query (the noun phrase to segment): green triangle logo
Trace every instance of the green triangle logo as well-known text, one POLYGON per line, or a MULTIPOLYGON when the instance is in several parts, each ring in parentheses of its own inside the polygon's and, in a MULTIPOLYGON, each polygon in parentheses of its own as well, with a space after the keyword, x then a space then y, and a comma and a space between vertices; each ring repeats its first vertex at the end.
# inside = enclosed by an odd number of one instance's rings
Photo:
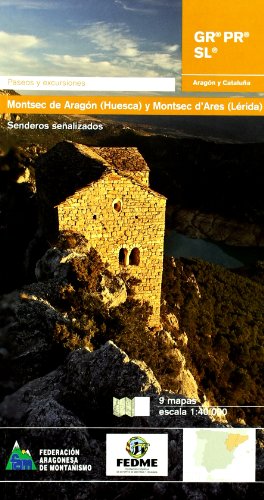
POLYGON ((16 441, 14 445, 13 449, 6 466, 6 470, 37 470, 37 468, 29 451, 30 450, 21 450, 21 449, 17 441, 16 441))

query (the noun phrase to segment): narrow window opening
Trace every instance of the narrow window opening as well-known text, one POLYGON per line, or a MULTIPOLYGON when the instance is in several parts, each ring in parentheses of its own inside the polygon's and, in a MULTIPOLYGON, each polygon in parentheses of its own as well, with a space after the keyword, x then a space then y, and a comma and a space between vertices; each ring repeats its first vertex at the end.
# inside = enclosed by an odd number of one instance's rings
POLYGON ((97 215, 95 213, 93 216, 94 221, 95 220, 97 219, 97 215))
POLYGON ((130 254, 129 259, 129 264, 132 265, 138 266, 140 262, 140 250, 137 248, 133 248, 130 254))
POLYGON ((125 266, 127 265, 127 261, 128 253, 127 249, 123 248, 121 248, 119 252, 119 264, 125 266))

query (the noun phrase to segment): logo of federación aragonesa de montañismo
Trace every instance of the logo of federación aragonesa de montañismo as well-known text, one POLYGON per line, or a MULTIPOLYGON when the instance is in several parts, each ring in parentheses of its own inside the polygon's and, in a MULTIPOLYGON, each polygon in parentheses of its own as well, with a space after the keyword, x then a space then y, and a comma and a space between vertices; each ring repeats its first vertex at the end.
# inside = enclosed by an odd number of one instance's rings
POLYGON ((37 468, 31 455, 29 451, 30 450, 27 450, 21 449, 17 441, 16 441, 14 445, 13 449, 6 466, 6 470, 37 470, 37 468))
POLYGON ((135 436, 130 438, 127 442, 126 446, 126 450, 131 457, 136 458, 140 458, 144 456, 147 452, 149 447, 149 443, 143 438, 139 436, 135 436))

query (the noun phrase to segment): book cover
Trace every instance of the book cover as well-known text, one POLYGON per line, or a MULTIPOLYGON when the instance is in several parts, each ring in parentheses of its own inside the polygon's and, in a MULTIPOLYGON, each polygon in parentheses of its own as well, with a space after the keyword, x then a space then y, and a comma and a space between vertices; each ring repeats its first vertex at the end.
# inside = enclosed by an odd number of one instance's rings
POLYGON ((258 495, 263 481, 263 354, 264 296, 263 165, 264 151, 262 30, 263 4, 260 0, 234 2, 209 0, 77 0, 74 4, 68 0, 9 0, 0 2, 1 29, 0 34, 0 323, 0 436, 0 482, 6 498, 34 493, 35 498, 84 498, 115 498, 206 497, 258 495))

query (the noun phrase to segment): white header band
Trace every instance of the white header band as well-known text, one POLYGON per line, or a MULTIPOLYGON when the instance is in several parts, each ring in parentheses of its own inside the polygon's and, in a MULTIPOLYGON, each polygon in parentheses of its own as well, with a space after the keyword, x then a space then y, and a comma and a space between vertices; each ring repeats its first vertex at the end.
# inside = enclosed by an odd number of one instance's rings
POLYGON ((0 76, 0 89, 21 91, 19 90, 45 91, 70 91, 72 92, 89 91, 98 92, 96 91, 127 92, 175 92, 175 78, 119 77, 93 77, 39 76, 0 76))

